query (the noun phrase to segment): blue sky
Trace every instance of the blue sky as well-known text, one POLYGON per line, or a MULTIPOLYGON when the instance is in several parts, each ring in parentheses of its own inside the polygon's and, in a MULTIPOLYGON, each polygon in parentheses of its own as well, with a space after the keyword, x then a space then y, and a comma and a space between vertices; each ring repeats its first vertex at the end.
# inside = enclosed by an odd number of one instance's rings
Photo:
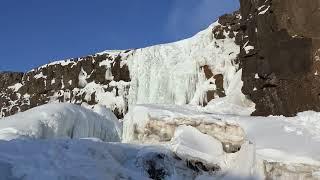
POLYGON ((210 24, 216 20, 219 15, 236 10, 239 6, 238 0, 0 0, 0 70, 25 71, 46 63, 56 60, 82 56, 102 51, 106 49, 125 49, 143 47, 155 44, 170 42, 186 38, 205 28, 210 24))

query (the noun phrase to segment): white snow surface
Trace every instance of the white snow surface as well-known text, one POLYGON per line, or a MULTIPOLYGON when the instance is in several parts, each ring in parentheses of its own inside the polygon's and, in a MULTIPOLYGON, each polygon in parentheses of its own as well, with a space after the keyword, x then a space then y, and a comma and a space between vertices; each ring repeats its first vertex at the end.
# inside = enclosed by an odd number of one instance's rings
POLYGON ((107 110, 105 109, 103 114, 100 108, 100 116, 99 114, 85 108, 71 104, 49 104, 40 106, 24 112, 8 117, 0 119, 0 139, 4 140, 21 139, 29 138, 36 139, 61 138, 73 138, 92 137, 96 137, 106 141, 110 141, 114 142, 119 141, 121 136, 120 125, 117 119, 111 116, 106 117, 107 110))

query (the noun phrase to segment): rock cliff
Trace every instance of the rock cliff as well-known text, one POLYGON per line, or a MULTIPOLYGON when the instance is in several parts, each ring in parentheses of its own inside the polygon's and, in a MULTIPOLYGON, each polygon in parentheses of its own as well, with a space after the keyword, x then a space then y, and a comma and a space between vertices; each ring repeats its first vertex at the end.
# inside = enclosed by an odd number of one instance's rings
POLYGON ((256 110, 252 115, 277 115, 294 116, 298 112, 309 110, 320 111, 320 105, 319 101, 320 95, 320 63, 319 59, 320 47, 320 0, 240 0, 242 18, 241 23, 242 37, 240 57, 243 70, 242 80, 245 82, 242 90, 256 105, 256 110))

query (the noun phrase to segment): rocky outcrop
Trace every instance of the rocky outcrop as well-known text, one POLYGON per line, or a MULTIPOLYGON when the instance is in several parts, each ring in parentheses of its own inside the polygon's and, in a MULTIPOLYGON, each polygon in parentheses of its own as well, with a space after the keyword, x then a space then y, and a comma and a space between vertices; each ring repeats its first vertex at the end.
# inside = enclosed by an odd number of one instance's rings
POLYGON ((124 52, 115 52, 107 53, 107 52, 81 58, 55 62, 35 69, 26 73, 19 73, 5 72, 0 74, 0 117, 12 115, 18 112, 51 102, 67 102, 81 105, 84 103, 89 105, 100 104, 105 105, 113 110, 120 119, 127 110, 128 81, 130 81, 128 66, 123 62, 126 56, 130 55, 130 51, 124 52))
POLYGON ((320 1, 318 0, 247 0, 240 0, 242 17, 241 26, 242 33, 240 58, 243 71, 242 79, 244 83, 242 90, 244 94, 256 104, 256 110, 252 115, 278 115, 293 116, 298 112, 309 110, 320 111, 320 68, 319 54, 320 50, 320 1))

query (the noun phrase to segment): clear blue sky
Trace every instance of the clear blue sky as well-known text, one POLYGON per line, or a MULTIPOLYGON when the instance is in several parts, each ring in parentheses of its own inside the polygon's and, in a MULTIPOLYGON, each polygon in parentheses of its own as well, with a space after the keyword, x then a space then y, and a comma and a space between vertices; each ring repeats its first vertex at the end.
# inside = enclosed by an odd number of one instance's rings
POLYGON ((123 49, 143 47, 156 44, 174 41, 186 38, 205 28, 210 24, 216 20, 219 15, 236 10, 239 6, 238 0, 0 0, 0 70, 25 71, 54 60, 58 60, 90 54, 108 49, 123 49))

